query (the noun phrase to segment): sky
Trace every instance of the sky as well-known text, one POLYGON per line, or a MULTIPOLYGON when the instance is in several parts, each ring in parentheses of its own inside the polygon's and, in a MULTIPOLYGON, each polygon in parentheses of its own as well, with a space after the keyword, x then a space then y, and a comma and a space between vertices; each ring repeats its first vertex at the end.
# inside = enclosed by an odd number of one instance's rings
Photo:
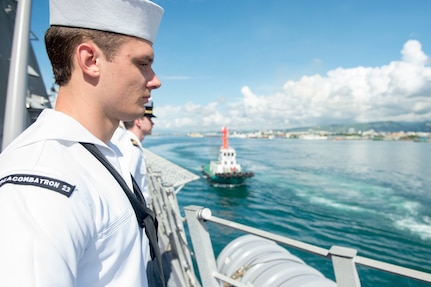
MULTIPOLYGON (((271 130, 320 125, 380 121, 418 121, 431 120, 431 16, 431 0, 191 0, 155 0, 165 11, 154 46, 155 54, 154 70, 162 82, 162 87, 152 92, 156 118, 153 132, 190 132, 219 131, 223 125, 232 130, 271 130)), ((32 41, 47 90, 53 85, 53 78, 43 41, 44 34, 49 25, 49 13, 48 0, 32 0, 31 32, 40 40, 32 41)))

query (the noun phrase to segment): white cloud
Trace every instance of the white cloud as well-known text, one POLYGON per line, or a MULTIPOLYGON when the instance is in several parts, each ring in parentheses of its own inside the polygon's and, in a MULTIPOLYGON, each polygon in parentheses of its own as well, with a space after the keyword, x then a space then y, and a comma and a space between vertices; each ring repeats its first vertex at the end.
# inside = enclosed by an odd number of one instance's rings
POLYGON ((418 65, 424 64, 427 62, 428 58, 422 50, 422 48, 420 42, 413 40, 409 40, 411 41, 406 42, 402 51, 401 52, 403 56, 403 61, 406 62, 414 64, 420 64, 418 65))
POLYGON ((362 122, 386 120, 409 121, 429 120, 431 115, 431 67, 428 66, 429 58, 422 50, 421 44, 415 40, 408 40, 401 51, 402 59, 379 67, 338 68, 330 71, 325 75, 304 76, 297 81, 287 81, 277 94, 265 95, 257 95, 246 85, 241 90, 242 100, 234 102, 213 102, 204 106, 188 103, 181 107, 166 106, 157 108, 158 119, 156 123, 160 129, 174 129, 190 131, 216 130, 222 125, 227 125, 232 129, 241 129, 284 128, 320 124, 362 122))

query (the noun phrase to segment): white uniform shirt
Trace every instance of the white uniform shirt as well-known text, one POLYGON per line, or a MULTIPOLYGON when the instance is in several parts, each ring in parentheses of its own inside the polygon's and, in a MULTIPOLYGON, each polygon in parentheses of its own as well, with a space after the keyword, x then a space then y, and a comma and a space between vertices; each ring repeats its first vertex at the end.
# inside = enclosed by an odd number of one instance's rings
POLYGON ((116 168, 120 170, 114 145, 108 146, 96 138, 75 120, 65 114, 51 110, 44 110, 34 124, 25 131, 0 154, 0 286, 60 286, 64 287, 133 286, 140 287, 148 285, 146 275, 144 254, 148 253, 148 240, 138 225, 134 211, 128 199, 115 179, 100 162, 81 145, 78 141, 94 143, 116 168), (34 181, 26 186, 24 181, 34 181), (18 175, 12 178, 7 175, 18 175))
POLYGON ((149 195, 148 184, 146 178, 146 166, 144 150, 140 141, 136 135, 132 132, 124 128, 119 127, 115 132, 112 138, 112 142, 119 147, 122 154, 120 157, 123 157, 125 162, 128 162, 128 167, 130 171, 141 190, 148 205, 149 202, 149 195))

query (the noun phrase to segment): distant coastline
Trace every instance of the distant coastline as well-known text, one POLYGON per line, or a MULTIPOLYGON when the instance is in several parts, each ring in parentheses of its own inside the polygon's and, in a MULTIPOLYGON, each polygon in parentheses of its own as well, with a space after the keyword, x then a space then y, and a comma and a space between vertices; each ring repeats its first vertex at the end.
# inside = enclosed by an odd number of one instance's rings
MULTIPOLYGON (((306 127, 287 129, 282 129, 247 131, 242 131, 230 129, 229 138, 240 138, 251 139, 255 138, 266 139, 285 138, 292 139, 315 140, 363 140, 386 141, 401 141, 424 142, 431 142, 431 121, 419 122, 399 122, 385 121, 383 122, 377 122, 350 124, 343 124, 323 126, 306 127)), ((221 132, 190 132, 185 135, 196 138, 209 137, 219 137, 221 132)))
MULTIPOLYGON (((386 141, 401 141, 424 142, 431 142, 431 132, 406 132, 402 131, 398 132, 377 132, 373 130, 369 130, 364 132, 332 133, 325 131, 312 131, 290 132, 275 131, 269 130, 271 131, 245 132, 234 132, 229 135, 230 138, 259 139, 269 139, 269 140, 277 138, 299 139, 308 140, 363 140, 386 141)), ((218 137, 219 135, 212 133, 190 133, 186 136, 193 137, 218 137)))

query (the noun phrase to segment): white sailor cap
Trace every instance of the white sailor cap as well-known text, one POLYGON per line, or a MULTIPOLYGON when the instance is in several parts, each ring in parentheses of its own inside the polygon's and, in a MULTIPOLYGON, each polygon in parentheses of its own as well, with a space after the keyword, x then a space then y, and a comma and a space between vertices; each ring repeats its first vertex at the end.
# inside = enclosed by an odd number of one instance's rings
POLYGON ((50 26, 62 26, 91 29, 112 32, 136 37, 147 40, 154 43, 164 10, 158 5, 150 1, 144 0, 50 0, 50 26))

